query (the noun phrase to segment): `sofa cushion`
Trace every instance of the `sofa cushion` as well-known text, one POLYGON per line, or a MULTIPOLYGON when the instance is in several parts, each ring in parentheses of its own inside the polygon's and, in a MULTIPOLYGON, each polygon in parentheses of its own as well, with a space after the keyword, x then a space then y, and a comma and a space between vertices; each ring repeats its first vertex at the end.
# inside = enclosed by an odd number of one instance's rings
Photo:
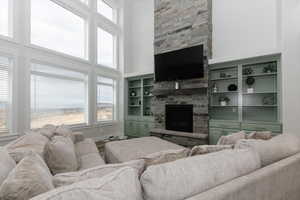
POLYGON ((49 140, 48 138, 40 134, 36 133, 30 133, 32 134, 27 134, 13 141, 5 146, 10 155, 17 163, 19 162, 25 157, 33 152, 38 154, 42 157, 44 157, 44 153, 45 147, 49 140))
POLYGON ((0 188, 0 200, 26 200, 31 198, 35 196, 46 192, 55 188, 52 183, 52 177, 49 170, 47 166, 43 160, 39 155, 33 153, 23 159, 11 172, 3 183, 0 188))
POLYGON ((77 142, 74 140, 76 140, 75 136, 72 133, 72 131, 70 127, 66 125, 61 125, 57 127, 55 131, 55 135, 58 136, 62 136, 71 138, 74 143, 77 142))
POLYGON ((143 138, 138 138, 134 139, 119 141, 110 142, 105 144, 105 158, 108 163, 117 163, 126 162, 131 160, 135 160, 148 155, 154 153, 166 150, 170 150, 183 149, 184 147, 178 145, 161 139, 156 137, 141 137, 143 138))
POLYGON ((246 139, 246 133, 243 131, 239 131, 241 132, 234 133, 230 135, 225 136, 221 136, 219 140, 218 141, 217 145, 235 145, 237 141, 242 139, 246 139))
POLYGON ((140 158, 144 160, 145 160, 145 166, 146 168, 152 165, 162 164, 165 163, 174 161, 180 159, 188 157, 189 155, 190 150, 188 149, 181 149, 177 150, 168 150, 155 153, 142 157, 140 158))
POLYGON ((0 180, 0 186, 7 177, 9 173, 13 170, 16 165, 16 163, 9 155, 6 149, 1 147, 0 148, 0 180))
POLYGON ((268 140, 272 138, 272 132, 270 131, 255 131, 251 133, 246 136, 247 139, 257 139, 264 140, 268 140))
POLYGON ((145 200, 156 200, 160 199, 167 200, 182 200, 208 190, 216 186, 239 177, 250 173, 260 168, 260 162, 259 155, 251 149, 244 149, 242 150, 226 150, 214 153, 198 156, 191 157, 160 165, 151 166, 141 175, 141 183, 143 188, 145 200))
POLYGON ((96 200, 142 200, 143 198, 137 170, 127 167, 121 169, 106 176, 101 178, 96 178, 73 184, 68 186, 62 187, 36 197, 31 200, 96 200))
POLYGON ((89 179, 94 178, 100 178, 106 175, 125 167, 129 167, 133 168, 137 170, 139 175, 143 174, 145 164, 144 160, 137 160, 133 161, 130 161, 125 163, 117 164, 112 164, 104 165, 76 172, 64 173, 55 175, 53 180, 55 187, 59 187, 72 184, 78 182, 89 179))
POLYGON ((293 155, 300 152, 300 137, 295 135, 288 134, 284 134, 275 137, 269 140, 242 140, 238 142, 235 146, 236 149, 249 148, 251 148, 258 152, 259 155, 261 160, 262 166, 266 166, 293 155))
POLYGON ((201 145, 193 147, 191 151, 190 152, 189 156, 193 156, 206 154, 220 151, 228 149, 233 149, 233 146, 231 145, 201 145))
POLYGON ((75 171, 78 169, 78 163, 73 142, 70 137, 58 136, 54 136, 50 142, 46 145, 45 154, 45 159, 49 167, 53 174, 68 172, 75 171))
POLYGON ((78 159, 80 170, 86 169, 102 165, 106 164, 105 163, 105 162, 100 155, 96 145, 94 141, 91 139, 86 139, 82 141, 75 144, 75 148, 77 157, 78 159))

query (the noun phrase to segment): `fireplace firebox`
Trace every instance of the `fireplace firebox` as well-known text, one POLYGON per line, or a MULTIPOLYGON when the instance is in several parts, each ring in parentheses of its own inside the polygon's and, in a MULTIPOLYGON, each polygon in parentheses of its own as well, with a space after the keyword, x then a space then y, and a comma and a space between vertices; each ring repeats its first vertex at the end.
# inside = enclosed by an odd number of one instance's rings
POLYGON ((186 132, 193 132, 193 105, 166 105, 166 129, 168 130, 186 132))

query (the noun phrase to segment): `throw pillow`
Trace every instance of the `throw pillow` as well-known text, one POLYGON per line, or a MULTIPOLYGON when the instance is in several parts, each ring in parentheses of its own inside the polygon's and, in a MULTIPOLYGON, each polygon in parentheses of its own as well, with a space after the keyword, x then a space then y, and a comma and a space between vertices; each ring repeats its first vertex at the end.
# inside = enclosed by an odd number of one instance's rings
POLYGON ((0 163, 1 167, 0 168, 0 186, 7 177, 10 172, 11 171, 15 168, 16 164, 16 163, 9 155, 6 149, 2 148, 0 148, 0 163))
POLYGON ((251 133, 246 136, 247 139, 257 139, 264 140, 268 140, 272 138, 272 132, 270 131, 255 131, 251 133))
POLYGON ((190 150, 185 148, 186 149, 172 150, 168 150, 155 153, 139 158, 145 160, 145 166, 146 168, 152 165, 156 165, 174 161, 180 159, 188 157, 189 155, 190 150))
POLYGON ((245 140, 240 140, 235 146, 236 149, 240 149, 251 148, 258 152, 259 155, 261 160, 262 166, 266 166, 293 155, 300 152, 300 137, 295 135, 288 134, 284 134, 275 137, 269 140, 255 140, 251 139, 245 140))
POLYGON ((228 149, 233 149, 233 145, 199 145, 201 146, 197 146, 193 147, 191 151, 190 152, 189 156, 201 155, 211 153, 220 151, 228 149))
POLYGON ((35 196, 49 191, 55 188, 52 183, 52 177, 49 170, 47 166, 43 160, 39 155, 33 153, 22 160, 11 172, 3 183, 0 188, 0 200, 25 200, 30 199, 35 196))
POLYGON ((27 134, 13 141, 5 146, 10 155, 17 163, 19 162, 25 157, 33 152, 39 154, 43 159, 44 155, 44 151, 45 147, 49 140, 48 138, 40 134, 36 133, 31 133, 33 134, 27 134))
POLYGON ((230 135, 224 136, 221 137, 218 141, 217 145, 235 145, 237 141, 242 139, 246 139, 246 133, 243 131, 239 131, 241 132, 234 133, 230 135))
POLYGON ((84 181, 67 186, 55 189, 49 192, 36 197, 31 200, 143 200, 141 185, 140 184, 137 170, 132 168, 126 167, 119 170, 104 177, 100 178, 95 178, 84 181))
POLYGON ((93 178, 100 178, 113 172, 125 167, 130 167, 136 169, 138 172, 139 176, 143 173, 145 164, 144 160, 136 160, 134 161, 130 161, 125 163, 117 164, 112 164, 104 165, 85 170, 74 172, 58 174, 54 176, 53 180, 55 187, 59 187, 72 184, 78 182, 93 178))
POLYGON ((75 171, 78 169, 78 164, 74 146, 73 142, 70 137, 58 136, 54 136, 50 142, 46 145, 45 154, 45 159, 49 167, 53 174, 75 171))
POLYGON ((59 126, 58 126, 55 131, 55 135, 58 136, 62 136, 71 138, 74 143, 75 143, 75 137, 72 133, 72 131, 69 126, 63 125, 59 126))

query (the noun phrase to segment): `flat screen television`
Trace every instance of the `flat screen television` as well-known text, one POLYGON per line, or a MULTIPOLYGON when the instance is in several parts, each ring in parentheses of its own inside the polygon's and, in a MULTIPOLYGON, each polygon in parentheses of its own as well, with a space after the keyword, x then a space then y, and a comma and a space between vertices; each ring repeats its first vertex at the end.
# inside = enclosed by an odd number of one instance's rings
POLYGON ((200 46, 196 46, 179 50, 174 51, 156 55, 155 58, 155 78, 156 82, 181 80, 199 78, 203 78, 204 74, 204 62, 203 49, 203 45, 198 45, 200 46))

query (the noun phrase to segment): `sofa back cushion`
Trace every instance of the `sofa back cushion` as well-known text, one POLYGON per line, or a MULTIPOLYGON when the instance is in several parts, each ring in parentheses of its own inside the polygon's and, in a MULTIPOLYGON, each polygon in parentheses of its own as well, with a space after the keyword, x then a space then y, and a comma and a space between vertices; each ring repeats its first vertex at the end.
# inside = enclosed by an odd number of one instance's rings
POLYGON ((293 155, 300 152, 300 136, 293 135, 289 134, 284 134, 275 137, 269 140, 251 140, 253 139, 245 140, 240 140, 235 146, 236 149, 249 148, 251 148, 258 152, 259 155, 261 160, 262 166, 266 166, 283 159, 293 155))
POLYGON ((62 136, 54 136, 50 142, 46 145, 45 154, 45 159, 50 169, 53 174, 75 171, 78 169, 78 163, 76 155, 75 150, 74 144, 71 138, 62 136))
POLYGON ((16 163, 9 155, 6 149, 0 147, 0 179, 0 186, 7 177, 9 173, 13 170, 16 165, 16 163))
POLYGON ((39 154, 42 158, 44 157, 44 153, 45 147, 49 140, 48 138, 40 134, 36 133, 31 133, 23 136, 13 141, 5 146, 10 155, 17 163, 19 162, 25 157, 33 152, 39 154))
POLYGON ((167 200, 180 200, 188 198, 197 194, 208 190, 216 186, 259 169, 261 165, 259 157, 257 153, 250 149, 245 149, 241 150, 226 150, 214 153, 191 157, 160 165, 151 166, 141 175, 141 182, 144 192, 144 196, 145 200, 156 200, 160 199, 167 200))
POLYGON ((224 150, 233 149, 233 146, 231 145, 198 145, 200 146, 196 146, 191 149, 189 156, 203 155, 204 154, 212 153, 224 150))
POLYGON ((55 187, 59 187, 72 184, 78 182, 93 178, 100 178, 113 172, 125 167, 130 167, 136 169, 138 172, 139 176, 143 173, 145 164, 144 160, 134 160, 136 161, 131 161, 119 164, 112 164, 104 165, 88 169, 75 172, 64 173, 55 175, 53 180, 55 187))
POLYGON ((104 177, 91 179, 63 187, 57 189, 41 195, 34 198, 31 200, 95 200, 142 200, 142 192, 139 180, 138 171, 132 168, 125 167, 104 177))
POLYGON ((49 170, 47 166, 43 160, 39 155, 32 153, 32 154, 24 158, 11 172, 3 183, 0 188, 0 200, 26 200, 31 198, 35 196, 49 191, 55 188, 52 183, 52 177, 49 170))
POLYGON ((102 165, 105 165, 105 162, 101 156, 93 139, 89 138, 75 144, 75 149, 79 164, 79 169, 82 170, 95 167, 102 165))

